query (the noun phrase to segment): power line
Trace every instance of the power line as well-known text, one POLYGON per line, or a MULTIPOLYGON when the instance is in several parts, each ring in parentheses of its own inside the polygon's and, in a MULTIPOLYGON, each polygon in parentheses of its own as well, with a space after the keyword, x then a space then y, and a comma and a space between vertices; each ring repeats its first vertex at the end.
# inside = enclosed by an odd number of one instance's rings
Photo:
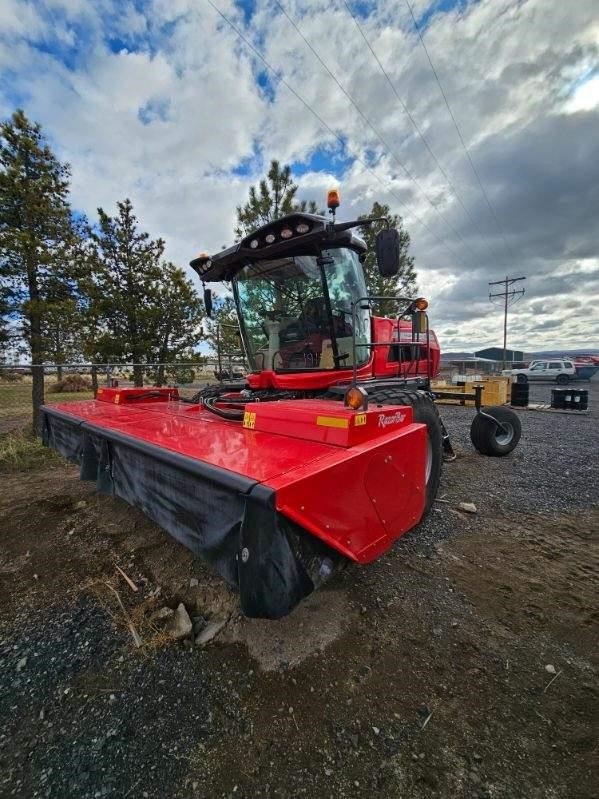
MULTIPOLYGON (((292 93, 333 137, 345 148, 346 144, 343 138, 331 128, 328 124, 291 85, 266 59, 254 45, 244 36, 230 19, 210 0, 205 0, 210 5, 244 43, 279 81, 292 93)), ((376 173, 363 159, 356 155, 355 159, 394 197, 399 204, 408 210, 419 223, 440 245, 445 247, 464 267, 469 268, 463 260, 446 241, 440 239, 422 218, 407 206, 386 181, 379 177, 376 173)))
POLYGON ((491 215, 495 222, 504 242, 508 254, 514 255, 508 242, 501 223, 490 200, 456 120, 440 80, 425 43, 411 6, 409 0, 404 0, 412 18, 413 24, 425 53, 430 66, 458 136, 483 195, 491 215))
POLYGON ((489 282, 489 286, 496 286, 500 285, 504 286, 503 291, 495 293, 489 293, 489 299, 494 305, 494 299, 501 299, 504 310, 503 356, 503 368, 506 369, 506 356, 508 307, 514 304, 521 299, 525 292, 525 288, 519 289, 514 288, 515 284, 527 279, 526 277, 512 278, 507 276, 503 279, 498 281, 489 282))
MULTIPOLYGON (((374 133, 386 149, 388 153, 404 172, 410 181, 414 183, 453 235, 458 237, 473 256, 478 257, 465 241, 463 237, 445 218, 416 178, 405 165, 396 155, 380 132, 372 123, 368 116, 363 112, 357 102, 341 83, 309 41, 279 1, 275 0, 275 4, 286 18, 321 65, 357 111, 360 116, 374 133)), ((461 201, 449 179, 439 164, 442 171, 458 200, 466 212, 469 213, 461 201)), ((434 153, 430 152, 435 158, 434 153)))
MULTIPOLYGON (((451 179, 433 151, 427 139, 397 90, 396 87, 372 46, 357 18, 350 6, 347 0, 343 0, 345 5, 365 43, 370 51, 387 82, 399 103, 404 113, 406 114, 444 178, 464 211, 478 231, 478 229, 476 221, 462 199, 451 179)), ((479 231, 484 239, 484 234, 479 229, 479 231)), ((491 250, 491 245, 487 243, 487 245, 491 250)))

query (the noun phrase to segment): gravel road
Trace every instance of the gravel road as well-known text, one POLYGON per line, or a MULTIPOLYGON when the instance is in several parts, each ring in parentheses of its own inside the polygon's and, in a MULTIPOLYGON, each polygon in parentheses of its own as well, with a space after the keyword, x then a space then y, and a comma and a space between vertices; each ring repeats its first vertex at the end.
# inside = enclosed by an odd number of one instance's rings
MULTIPOLYGON (((599 465, 599 383, 590 384, 592 412, 576 415, 521 411, 522 443, 508 459, 481 458, 471 448, 468 432, 469 410, 449 406, 441 409, 459 457, 445 468, 439 498, 429 518, 373 565, 361 569, 350 567, 282 622, 249 621, 238 616, 234 597, 192 557, 135 511, 115 499, 95 497, 69 465, 3 478, 0 519, 0 797, 200 799, 274 797, 422 797, 500 799, 589 799, 597 794, 596 720, 598 711, 599 465), (221 635, 206 648, 149 638, 148 612, 163 603, 173 607, 183 600, 192 614, 231 619, 221 635), (129 615, 144 636, 144 647, 135 649, 122 612, 105 583, 117 588, 129 615), (115 572, 117 562, 141 588, 135 595, 115 572), (455 508, 460 501, 474 502, 478 512, 466 515, 455 508)), ((533 387, 530 395, 540 402, 549 397, 549 386, 533 387)))

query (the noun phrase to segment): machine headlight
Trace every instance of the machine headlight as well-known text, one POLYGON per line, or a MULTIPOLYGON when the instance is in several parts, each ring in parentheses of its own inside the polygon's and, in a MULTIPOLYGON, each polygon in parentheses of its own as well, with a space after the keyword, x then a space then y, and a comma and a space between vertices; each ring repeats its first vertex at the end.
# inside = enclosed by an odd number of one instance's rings
POLYGON ((265 240, 267 244, 272 244, 275 240, 276 236, 272 233, 270 233, 266 235, 265 240))
POLYGON ((299 223, 295 228, 296 232, 300 234, 303 234, 308 232, 310 228, 308 224, 304 223, 299 223))
POLYGON ((250 248, 255 249, 259 246, 259 242, 258 239, 255 239, 250 241, 250 248))
POLYGON ((292 237, 293 235, 293 231, 289 228, 283 228, 280 232, 280 237, 284 239, 288 239, 292 237))

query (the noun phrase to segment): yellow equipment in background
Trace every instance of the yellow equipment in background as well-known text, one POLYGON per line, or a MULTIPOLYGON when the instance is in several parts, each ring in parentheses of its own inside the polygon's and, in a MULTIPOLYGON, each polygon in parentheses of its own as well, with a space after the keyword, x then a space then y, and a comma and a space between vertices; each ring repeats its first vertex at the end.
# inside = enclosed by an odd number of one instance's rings
MULTIPOLYGON (((458 385, 439 380, 431 382, 431 389, 449 390, 454 393, 470 393, 475 386, 482 386, 482 390, 481 403, 483 407, 506 405, 510 403, 511 377, 498 376, 496 377, 485 377, 472 381, 465 382, 465 385, 458 385)), ((470 399, 461 400, 457 399, 446 399, 440 398, 436 401, 440 404, 475 406, 474 400, 470 399)))

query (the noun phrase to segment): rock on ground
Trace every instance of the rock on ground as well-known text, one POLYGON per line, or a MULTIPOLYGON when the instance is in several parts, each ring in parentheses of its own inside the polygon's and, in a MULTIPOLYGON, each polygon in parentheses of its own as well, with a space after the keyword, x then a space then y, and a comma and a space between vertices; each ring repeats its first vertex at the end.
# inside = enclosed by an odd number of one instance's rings
POLYGON ((166 628, 167 633, 175 640, 182 640, 191 634, 193 625, 190 617, 183 603, 180 603, 174 613, 172 617, 168 622, 166 628))

